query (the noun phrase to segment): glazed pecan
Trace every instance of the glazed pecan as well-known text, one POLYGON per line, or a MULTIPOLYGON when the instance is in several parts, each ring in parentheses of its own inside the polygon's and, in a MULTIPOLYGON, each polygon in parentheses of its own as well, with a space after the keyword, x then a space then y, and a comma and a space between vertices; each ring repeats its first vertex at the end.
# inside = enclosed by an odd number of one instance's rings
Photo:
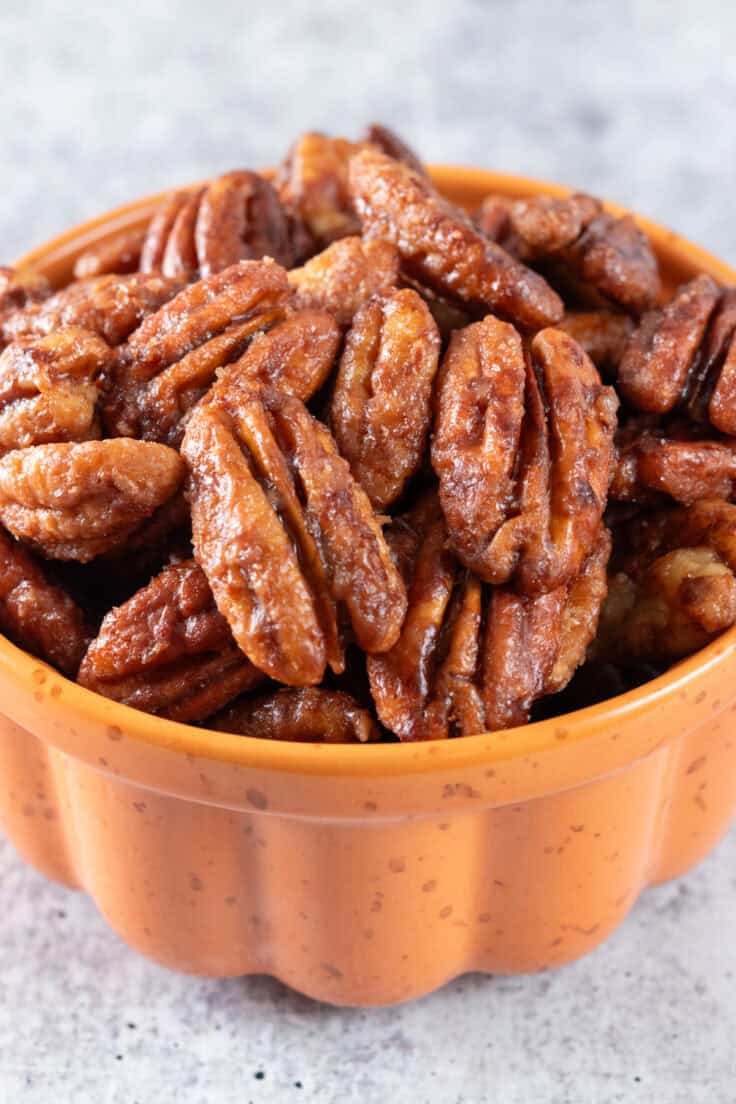
POLYGON ((266 333, 256 334, 245 353, 237 360, 217 371, 218 381, 213 395, 234 387, 250 389, 269 385, 293 395, 306 402, 325 384, 335 364, 342 334, 336 322, 326 312, 304 310, 293 313, 266 333))
POLYGON ((568 311, 557 327, 565 332, 579 344, 594 363, 605 379, 615 379, 619 365, 635 328, 635 324, 629 315, 604 309, 585 311, 568 311))
POLYGON ((14 449, 48 442, 81 441, 100 436, 96 413, 99 376, 112 360, 112 351, 102 339, 86 330, 68 326, 43 337, 21 338, 7 347, 0 356, 0 454, 14 449))
POLYGON ((182 431, 182 420, 213 383, 217 369, 240 355, 253 334, 282 319, 290 293, 286 271, 272 261, 243 261, 215 275, 187 286, 159 311, 147 318, 129 339, 120 354, 114 378, 103 400, 102 413, 109 434, 140 437, 178 445, 182 431))
POLYGON ((550 329, 539 332, 530 345, 530 358, 525 357, 521 339, 512 326, 491 316, 454 334, 440 372, 432 462, 440 481, 439 493, 453 547, 462 561, 488 582, 502 585, 513 578, 521 591, 530 594, 553 590, 577 575, 597 536, 613 469, 617 401, 612 389, 602 386, 597 371, 579 346, 562 331, 550 329))
POLYGON ((375 150, 367 150, 354 157, 350 165, 350 186, 366 238, 388 240, 400 251, 402 268, 410 278, 446 297, 492 310, 529 329, 537 329, 559 320, 563 313, 561 300, 542 277, 528 269, 477 230, 465 214, 439 195, 428 180, 399 162, 375 150))
POLYGON ((182 286, 180 281, 160 276, 136 273, 128 276, 106 275, 87 280, 77 280, 42 303, 18 312, 9 318, 5 326, 6 337, 11 340, 23 336, 44 336, 64 326, 79 326, 103 338, 110 345, 119 345, 149 315, 153 313, 175 296, 182 286))
POLYGON ((626 400, 637 409, 662 414, 683 406, 697 422, 710 423, 715 429, 736 436, 736 289, 722 290, 708 275, 701 275, 681 287, 666 306, 645 316, 633 337, 619 366, 619 387, 626 400))
POLYGON ((398 254, 392 245, 379 241, 364 241, 357 237, 349 237, 334 243, 307 262, 304 266, 289 273, 289 280, 295 292, 295 304, 298 308, 324 310, 331 314, 340 325, 349 325, 357 311, 377 292, 394 287, 398 276, 398 254))
POLYGON ((107 274, 126 274, 136 272, 139 268, 142 248, 146 233, 146 230, 132 230, 119 233, 84 251, 76 260, 73 271, 75 279, 91 278, 107 274))
POLYGON ((670 662, 691 653, 736 622, 736 506, 719 500, 704 500, 694 505, 660 512, 638 519, 617 533, 618 564, 609 581, 609 595, 602 612, 599 633, 592 653, 596 659, 623 663, 644 662, 653 663, 670 662))
POLYGON ((378 727, 368 711, 363 709, 348 693, 311 688, 285 689, 254 698, 246 697, 232 705, 223 713, 208 722, 209 728, 236 734, 261 738, 305 742, 336 743, 363 743, 378 739, 379 733, 378 727))
POLYGON ((365 490, 375 509, 384 509, 396 500, 421 465, 430 424, 432 387, 438 364, 440 338, 429 309, 414 290, 406 289, 373 297, 356 315, 346 340, 333 395, 330 417, 331 426, 341 453, 349 462, 354 477, 365 490))
POLYGON ((655 503, 660 494, 668 496, 685 505, 690 505, 704 498, 730 499, 736 495, 736 441, 726 439, 708 440, 672 437, 664 429, 635 432, 624 432, 620 435, 617 464, 610 489, 610 498, 623 502, 655 503))
POLYGON ((87 645, 88 632, 82 611, 62 588, 50 582, 37 562, 25 549, 0 530, 0 630, 19 646, 59 668, 65 675, 74 676, 87 645))
POLYGON ((39 303, 51 296, 51 288, 47 279, 29 269, 20 270, 5 266, 0 266, 0 346, 9 335, 5 335, 5 324, 14 313, 33 304, 39 303))
POLYGON ((333 138, 317 132, 304 133, 295 143, 277 173, 275 182, 279 197, 287 210, 294 212, 304 223, 318 244, 325 245, 339 238, 360 233, 360 224, 353 207, 348 185, 348 169, 350 158, 368 146, 366 142, 352 142, 342 138, 333 138))
POLYGON ((48 558, 86 562, 121 543, 159 507, 175 493, 182 481, 184 465, 176 452, 162 445, 123 439, 75 443, 41 444, 7 453, 0 461, 0 520, 14 536, 32 545, 48 558))
POLYGON ((338 611, 345 610, 360 646, 369 652, 385 650, 396 641, 405 610, 405 593, 365 493, 355 484, 328 431, 294 398, 270 387, 247 394, 239 391, 230 408, 226 391, 220 399, 197 407, 188 425, 181 451, 190 466, 193 537, 196 555, 208 576, 218 607, 228 620, 238 643, 260 669, 286 684, 307 685, 319 683, 327 661, 336 672, 343 668, 343 654, 337 626, 338 611))
POLYGON ((79 669, 78 681, 84 686, 116 701, 178 721, 199 721, 217 711, 242 692, 257 685, 264 678, 236 646, 226 621, 216 608, 209 585, 200 567, 192 559, 170 565, 124 604, 111 610, 105 617, 96 638, 92 641, 79 669))
POLYGON ((426 174, 426 169, 419 157, 403 139, 389 127, 378 123, 371 123, 365 128, 360 140, 378 148, 383 153, 405 164, 413 170, 421 174, 426 174))
POLYGON ((511 203, 505 242, 515 255, 530 263, 542 264, 551 276, 574 281, 586 292, 599 296, 636 315, 654 306, 660 287, 657 261, 646 236, 631 216, 616 217, 605 212, 599 200, 578 192, 564 198, 539 195, 511 203))
POLYGON ((600 605, 605 593, 610 540, 606 531, 600 530, 581 572, 569 585, 535 597, 520 596, 508 588, 485 587, 478 578, 461 569, 449 551, 444 520, 437 501, 430 494, 407 516, 396 521, 390 539, 408 585, 408 610, 399 641, 387 654, 368 657, 368 676, 380 721, 404 741, 471 734, 525 723, 532 704, 540 696, 562 689, 585 656, 586 648, 595 633, 600 605))

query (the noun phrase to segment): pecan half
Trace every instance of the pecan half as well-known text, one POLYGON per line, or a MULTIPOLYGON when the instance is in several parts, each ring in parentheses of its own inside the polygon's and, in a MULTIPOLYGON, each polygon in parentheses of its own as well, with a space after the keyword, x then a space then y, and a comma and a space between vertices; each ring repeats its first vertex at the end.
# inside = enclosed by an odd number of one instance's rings
POLYGON ((51 583, 36 560, 22 547, 0 530, 0 630, 19 646, 60 669, 65 675, 74 676, 87 646, 88 632, 82 611, 68 594, 60 587, 51 583))
POLYGON ((564 198, 537 195, 511 204, 509 211, 509 247, 526 261, 548 265, 551 274, 570 277, 601 297, 637 315, 651 308, 655 303, 660 287, 657 261, 646 236, 631 216, 616 217, 605 212, 600 201, 588 195, 577 193, 564 198))
POLYGON ((326 382, 334 366, 341 340, 340 328, 330 315, 325 312, 304 310, 295 312, 265 333, 257 334, 239 359, 218 370, 218 382, 214 394, 236 387, 248 390, 269 385, 307 402, 326 382))
POLYGON ((41 443, 86 440, 100 436, 96 415, 99 376, 110 363, 113 352, 103 340, 90 332, 76 327, 66 327, 40 338, 22 338, 8 346, 0 356, 0 453, 41 443))
POLYGON ((102 413, 108 433, 123 436, 138 436, 177 445, 181 437, 183 418, 214 382, 217 369, 240 355, 253 334, 283 318, 289 295, 289 286, 286 271, 270 260, 241 262, 207 279, 187 286, 160 310, 146 319, 130 338, 120 353, 115 375, 102 403, 102 413))
POLYGON ((662 429, 622 435, 619 447, 617 464, 610 490, 610 498, 622 502, 655 502, 658 494, 664 494, 685 505, 690 505, 704 498, 730 499, 736 495, 736 441, 725 439, 718 440, 682 439, 669 435, 662 429))
POLYGON ((37 445, 7 453, 0 461, 0 520, 14 536, 31 544, 48 558, 86 562, 119 544, 175 493, 182 481, 184 466, 177 453, 165 446, 125 439, 37 445))
POLYGON ((558 327, 575 340, 584 350, 604 377, 609 380, 615 379, 619 365, 635 328, 635 324, 629 315, 609 310, 567 311, 558 327))
POLYGON ((657 413, 666 413, 683 406, 694 420, 711 424, 715 429, 736 436, 736 289, 722 290, 708 275, 701 275, 682 286, 666 306, 645 316, 633 337, 619 366, 619 388, 629 403, 637 409, 657 413))
POLYGON ((403 269, 409 277, 447 297, 490 309, 529 329, 537 329, 560 320, 563 313, 561 300, 542 277, 528 269, 477 230, 465 213, 440 196, 428 180, 397 161, 375 150, 367 150, 354 157, 350 165, 350 186, 362 223, 364 237, 389 241, 399 249, 403 269))
POLYGON ((249 259, 255 260, 268 256, 287 268, 292 266, 294 259, 286 213, 273 186, 259 174, 247 171, 234 171, 226 174, 208 186, 201 200, 195 231, 195 239, 200 275, 204 277, 220 271, 239 261, 249 259))
POLYGON ((5 331, 5 324, 12 315, 30 305, 39 303, 51 296, 51 288, 47 279, 29 269, 20 270, 5 266, 0 266, 0 348, 6 336, 5 331))
POLYGON ((217 711, 242 692, 257 685, 264 678, 236 646, 224 617, 218 612, 204 573, 192 559, 170 565, 124 604, 111 610, 103 620, 97 637, 92 641, 79 669, 78 681, 84 686, 114 700, 177 721, 200 721, 217 711))
POLYGON ((110 345, 119 345, 149 315, 153 313, 175 296, 182 286, 181 282, 161 276, 137 273, 128 276, 106 275, 87 280, 77 280, 42 303, 17 312, 8 319, 5 326, 6 336, 10 339, 28 335, 44 336, 64 326, 79 326, 103 338, 110 345))
POLYGON ((375 296, 356 315, 347 337, 335 385, 330 414, 331 426, 341 453, 350 464, 353 475, 367 493, 375 509, 384 509, 396 500, 421 465, 430 424, 432 384, 438 367, 440 337, 430 311, 415 291, 404 289, 393 293, 375 296))
POLYGON ((605 591, 610 537, 601 529, 580 574, 569 585, 535 597, 522 596, 507 588, 486 587, 474 576, 461 569, 449 551, 444 520, 436 499, 430 494, 406 517, 396 520, 389 538, 408 585, 408 611, 398 643, 387 653, 367 658, 371 690, 380 720, 403 741, 471 734, 525 723, 532 704, 540 696, 562 689, 585 656, 586 649, 596 630, 598 614, 605 591))
POLYGON ((335 743, 367 742, 379 739, 379 729, 369 712, 363 708, 347 693, 316 688, 283 689, 255 698, 245 698, 231 706, 222 714, 208 722, 209 728, 240 735, 260 738, 306 742, 335 743))
POLYGON ((357 311, 377 292, 395 286, 398 276, 398 255, 393 246, 381 241, 364 241, 357 237, 349 237, 336 242, 309 260, 303 267, 291 270, 289 280, 295 292, 295 304, 298 308, 324 310, 331 314, 340 325, 349 325, 357 311))
POLYGON ((225 392, 220 401, 198 406, 189 422, 181 450, 190 467, 193 536, 196 555, 208 576, 218 607, 228 620, 239 645, 259 668, 286 684, 311 685, 320 681, 327 661, 337 672, 343 668, 343 656, 337 628, 337 607, 345 609, 359 644, 367 651, 386 650, 396 641, 405 610, 405 593, 367 498, 352 478, 328 431, 294 398, 270 387, 250 394, 239 393, 230 409, 225 392))
POLYGON ((318 244, 326 245, 337 239, 360 232, 360 224, 353 207, 348 185, 348 169, 350 158, 368 146, 365 142, 352 142, 342 138, 333 138, 319 132, 310 132, 304 134, 295 142, 277 173, 275 182, 279 197, 286 208, 300 217, 318 244))
POLYGON ((381 152, 405 164, 416 172, 426 175, 426 169, 419 157, 403 139, 389 127, 379 123, 371 123, 365 128, 360 140, 378 148, 381 152))
POLYGON ((146 230, 133 230, 120 233, 84 251, 76 260, 73 271, 75 279, 91 278, 106 274, 126 274, 136 272, 139 268, 142 248, 146 234, 146 230))
POLYGON ((612 573, 593 654, 596 659, 625 663, 646 662, 651 663, 672 662, 700 648, 736 622, 736 506, 717 500, 704 500, 692 506, 664 511, 641 518, 617 532, 617 544, 621 550, 616 570, 612 573))
POLYGON ((461 561, 487 581, 502 585, 513 578, 521 591, 530 594, 556 589, 577 574, 598 533, 613 469, 617 401, 613 390, 603 386, 593 365, 574 340, 555 328, 541 331, 530 344, 530 361, 525 357, 520 338, 512 326, 489 317, 454 334, 440 372, 432 463, 440 481, 439 493, 452 544, 461 561))

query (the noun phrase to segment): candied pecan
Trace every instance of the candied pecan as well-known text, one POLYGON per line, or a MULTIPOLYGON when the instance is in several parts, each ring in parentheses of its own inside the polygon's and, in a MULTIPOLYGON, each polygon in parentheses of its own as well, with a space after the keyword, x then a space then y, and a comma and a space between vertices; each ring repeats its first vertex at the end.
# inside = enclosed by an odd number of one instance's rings
POLYGON ((192 559, 170 565, 122 605, 111 610, 103 620, 97 637, 92 641, 79 669, 78 681, 84 686, 114 700, 177 721, 199 721, 217 711, 242 692, 259 684, 264 678, 237 647, 226 621, 216 608, 209 585, 200 567, 192 559))
POLYGON ((514 244, 510 239, 511 230, 510 213, 513 202, 509 197, 492 194, 485 197, 474 215, 474 221, 485 236, 513 253, 514 244))
POLYGON ((12 451, 0 459, 0 520, 14 536, 33 545, 48 558, 86 562, 119 544, 177 491, 182 480, 184 465, 176 452, 162 445, 123 439, 76 443, 43 444, 12 451))
POLYGON ((146 234, 144 229, 120 232, 119 233, 84 251, 76 260, 73 271, 75 279, 89 278, 107 274, 127 274, 135 272, 139 269, 142 248, 146 234))
POLYGON ((140 270, 144 273, 155 273, 163 270, 166 250, 176 220, 180 212, 187 204, 191 197, 191 193, 183 191, 169 192, 163 199, 150 221, 146 230, 140 258, 140 270))
POLYGON ((236 171, 226 174, 210 184, 202 197, 195 232, 195 238, 201 276, 205 277, 220 271, 241 260, 258 259, 268 255, 288 269, 294 260, 286 214, 272 185, 256 172, 236 171))
POLYGON ((304 133, 295 143, 277 173, 275 182, 279 197, 284 206, 299 217, 319 244, 326 245, 337 239, 360 232, 360 224, 353 207, 348 185, 348 169, 350 158, 368 146, 366 142, 352 142, 342 138, 333 138, 317 132, 304 133))
POLYGON ((187 286, 177 296, 143 322, 121 350, 115 374, 102 403, 102 414, 109 434, 139 436, 176 445, 181 437, 182 419, 213 383, 217 369, 240 355, 253 334, 283 318, 289 295, 288 275, 280 266, 268 260, 241 262, 209 278, 187 286))
POLYGON ((520 596, 508 588, 485 587, 478 578, 461 569, 448 549, 444 519, 436 499, 430 494, 408 515, 395 521, 389 540, 401 564, 408 588, 408 610, 399 640, 388 653, 367 658, 370 685, 380 720, 403 741, 471 734, 526 722, 531 705, 539 696, 562 689, 585 656, 586 648, 596 629, 598 614, 605 591, 610 539, 605 529, 600 530, 581 572, 569 585, 535 597, 520 596))
POLYGON ((295 305, 300 308, 324 310, 331 314, 340 325, 349 325, 358 309, 376 293, 394 286, 398 276, 398 254, 392 245, 379 241, 363 241, 357 237, 349 237, 334 243, 309 260, 302 268, 290 270, 289 280, 295 292, 295 305))
POLYGON ((657 494, 665 494, 686 506, 705 498, 731 499, 736 493, 736 441, 685 439, 667 436, 665 430, 643 432, 620 443, 616 468, 609 492, 612 499, 625 502, 654 502, 657 494))
POLYGON ((409 277, 447 297, 493 310, 529 329, 537 329, 559 320, 563 313, 561 300, 543 278, 520 263, 476 229, 466 214, 441 197, 429 181, 399 162, 375 150, 367 150, 354 157, 350 165, 350 186, 362 223, 364 236, 389 241, 399 249, 403 269, 409 277))
POLYGON ((597 371, 579 346, 563 332, 549 328, 537 334, 530 346, 531 364, 526 360, 520 339, 513 327, 491 316, 454 334, 440 372, 432 462, 440 481, 440 500, 447 520, 451 543, 462 561, 487 581, 502 585, 513 578, 525 594, 552 590, 576 576, 598 532, 613 469, 617 401, 612 389, 602 386, 597 371))
POLYGON ((629 315, 609 310, 568 311, 557 327, 578 342, 605 378, 614 379, 621 360, 634 329, 634 323, 629 315))
POLYGON ((360 140, 376 147, 385 154, 407 165, 413 170, 421 174, 426 174, 426 170, 421 160, 402 138, 390 128, 382 124, 372 123, 365 128, 360 140))
POLYGON ((405 610, 405 593, 366 495, 353 480, 328 431, 312 417, 298 399, 269 387, 250 393, 239 390, 230 408, 227 393, 193 411, 181 449, 190 467, 193 536, 196 556, 208 576, 219 609, 228 619, 237 642, 258 667, 281 682, 306 686, 320 682, 327 661, 338 672, 344 663, 337 625, 337 607, 346 611, 359 645, 367 651, 386 650, 396 641, 405 610))
POLYGON ((21 338, 7 347, 0 356, 0 454, 14 449, 47 442, 81 441, 100 436, 96 415, 99 375, 110 363, 112 351, 103 340, 90 332, 76 327, 66 327, 42 337, 21 338))
POLYGON ((550 274, 577 281, 583 288, 637 315, 651 308, 659 292, 659 277, 657 261, 646 236, 631 216, 616 217, 605 212, 600 201, 584 194, 578 193, 564 198, 537 195, 512 203, 509 212, 509 226, 506 237, 511 250, 528 263, 543 263, 550 274))
POLYGON ((254 698, 246 697, 230 706, 226 711, 208 722, 208 728, 240 735, 269 739, 327 743, 365 743, 379 738, 379 729, 368 711, 360 707, 353 697, 345 692, 311 688, 285 689, 254 698))
POLYGON ((396 500, 421 464, 430 424, 432 386, 438 365, 440 338, 430 311, 415 291, 404 289, 388 294, 374 296, 356 315, 347 337, 336 381, 330 416, 331 426, 341 453, 350 464, 353 475, 366 492, 376 510, 384 509, 396 500))
POLYGON ((105 339, 109 345, 119 345, 149 315, 157 311, 183 287, 180 281, 158 275, 136 273, 128 276, 106 275, 86 280, 78 280, 61 290, 41 304, 29 307, 11 316, 5 326, 6 338, 11 339, 28 335, 46 335, 63 326, 79 326, 105 339))
POLYGON ((65 675, 74 676, 87 646, 88 634, 83 612, 61 587, 50 582, 37 562, 25 549, 0 530, 0 630, 19 646, 59 668, 65 675))
POLYGON ((212 396, 233 387, 250 389, 269 385, 293 395, 306 402, 325 384, 334 366, 340 344, 341 332, 336 322, 325 312, 304 310, 295 312, 267 332, 255 335, 243 356, 217 371, 218 382, 212 396))
POLYGON ((0 347, 6 335, 4 331, 5 323, 15 312, 34 304, 40 303, 51 295, 51 288, 47 278, 29 269, 16 269, 0 265, 0 347))
POLYGON ((692 506, 663 511, 638 519, 616 535, 620 550, 617 566, 609 581, 609 594, 602 611, 599 632, 592 652, 598 661, 667 663, 695 651, 736 621, 736 506, 719 500, 704 500, 692 506))

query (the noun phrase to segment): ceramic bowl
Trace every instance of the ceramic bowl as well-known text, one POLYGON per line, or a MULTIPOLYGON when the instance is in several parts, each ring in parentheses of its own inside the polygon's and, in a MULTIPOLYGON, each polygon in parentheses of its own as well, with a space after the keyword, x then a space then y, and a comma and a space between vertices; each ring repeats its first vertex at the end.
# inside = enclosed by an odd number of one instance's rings
MULTIPOLYGON (((417 745, 323 746, 236 737, 161 720, 86 691, 0 637, 0 822, 21 854, 48 877, 89 892, 110 924, 131 947, 173 969, 211 976, 268 973, 307 995, 335 1004, 383 1006, 423 995, 465 971, 516 973, 555 967, 585 954, 615 931, 646 885, 678 876, 706 856, 726 830, 736 807, 736 630, 642 687, 593 707, 514 730, 417 745)), ((142 225, 156 205, 157 196, 129 205, 63 235, 23 258, 61 285, 80 250, 122 229, 142 225)), ((565 190, 547 183, 464 168, 435 167, 433 177, 447 196, 472 208, 489 191, 514 196, 565 190)), ((668 286, 702 270, 733 284, 736 272, 659 225, 640 220, 651 236, 668 286)))

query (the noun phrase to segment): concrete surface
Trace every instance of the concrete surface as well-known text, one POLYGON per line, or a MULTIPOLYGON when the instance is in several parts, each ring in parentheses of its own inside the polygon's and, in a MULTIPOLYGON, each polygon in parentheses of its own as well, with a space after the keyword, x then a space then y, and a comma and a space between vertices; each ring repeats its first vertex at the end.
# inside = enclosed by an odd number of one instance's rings
MULTIPOLYGON (((41 1, 0 7, 1 149, 0 254, 7 260, 70 224, 136 195, 238 166, 263 165, 278 159, 291 137, 306 126, 353 134, 370 117, 399 126, 428 159, 475 163, 569 182, 632 205, 736 263, 733 185, 736 173, 736 73, 732 63, 736 5, 712 0, 626 3, 527 0, 349 4, 188 2, 111 5, 41 1)), ((732 1104, 735 1098, 736 837, 703 866, 681 882, 646 894, 621 932, 589 959, 552 975, 518 979, 465 978, 415 1005, 382 1012, 338 1011, 312 1004, 266 979, 220 983, 177 977, 140 960, 120 945, 85 898, 44 883, 0 840, 0 1103, 209 1104, 280 1102, 431 1104, 606 1104, 637 1102, 732 1104)))

